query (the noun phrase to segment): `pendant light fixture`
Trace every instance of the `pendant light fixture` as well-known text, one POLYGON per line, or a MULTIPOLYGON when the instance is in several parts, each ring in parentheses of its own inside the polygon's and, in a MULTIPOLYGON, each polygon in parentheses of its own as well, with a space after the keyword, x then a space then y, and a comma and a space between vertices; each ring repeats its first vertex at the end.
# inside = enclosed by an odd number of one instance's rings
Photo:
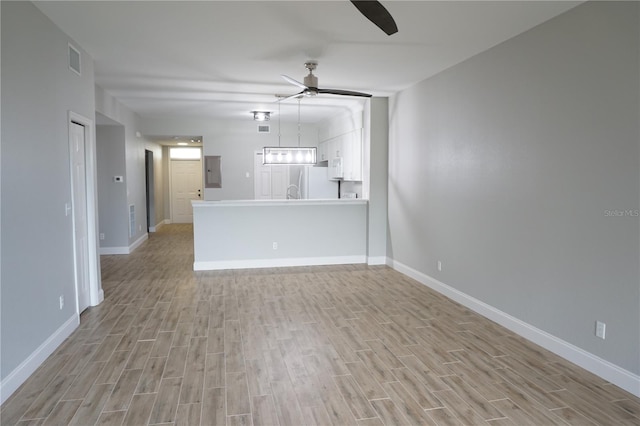
POLYGON ((268 165, 315 165, 317 162, 317 147, 300 147, 301 137, 300 131, 301 127, 300 120, 300 105, 301 97, 298 97, 298 147, 281 147, 281 127, 280 100, 278 103, 278 147, 263 147, 263 164, 268 165))

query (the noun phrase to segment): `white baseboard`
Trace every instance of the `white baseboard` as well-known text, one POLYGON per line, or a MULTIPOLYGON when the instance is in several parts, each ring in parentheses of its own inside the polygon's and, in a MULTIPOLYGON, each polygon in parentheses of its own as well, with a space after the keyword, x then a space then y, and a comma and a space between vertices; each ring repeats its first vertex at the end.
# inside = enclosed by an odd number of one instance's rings
POLYGON ((129 253, 131 253, 136 249, 143 243, 148 239, 148 233, 144 233, 142 236, 132 243, 129 247, 129 253))
POLYGON ((142 243, 148 239, 148 233, 145 233, 138 239, 129 246, 127 247, 100 247, 100 255, 124 255, 132 253, 135 249, 139 247, 142 243))
POLYGON ((166 221, 168 220, 163 220, 154 226, 150 226, 149 229, 150 232, 156 232, 164 225, 171 222, 166 221))
POLYGON ((103 302, 104 300, 104 291, 101 287, 100 289, 97 296, 98 296, 96 301, 92 305, 92 306, 96 306, 103 302))
POLYGON ((100 255, 115 255, 130 254, 129 247, 101 247, 100 250, 100 255))
POLYGON ((306 266, 328 265, 349 264, 359 264, 366 263, 366 256, 357 256, 324 257, 310 258, 290 258, 268 259, 252 259, 240 260, 218 261, 198 261, 194 262, 194 271, 211 270, 236 269, 247 269, 262 268, 283 267, 306 266))
POLYGON ((48 338, 30 355, 3 380, 0 383, 0 404, 4 403, 35 371, 62 343, 79 325, 79 316, 75 314, 70 318, 48 338))
POLYGON ((388 262, 388 258, 385 256, 371 256, 367 258, 367 264, 370 265, 386 265, 388 262))
POLYGON ((578 347, 497 309, 406 265, 390 259, 389 266, 472 310, 512 331, 538 345, 637 396, 640 397, 640 376, 607 361, 578 347))

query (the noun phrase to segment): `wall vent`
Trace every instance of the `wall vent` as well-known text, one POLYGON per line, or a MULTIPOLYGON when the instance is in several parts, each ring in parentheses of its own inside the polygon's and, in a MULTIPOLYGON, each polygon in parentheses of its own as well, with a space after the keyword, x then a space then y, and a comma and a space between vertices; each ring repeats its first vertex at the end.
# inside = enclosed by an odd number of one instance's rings
POLYGON ((69 68, 73 71, 79 75, 81 75, 81 55, 78 49, 74 48, 71 44, 68 45, 69 49, 68 56, 69 64, 69 68))
POLYGON ((262 124, 257 126, 258 132, 259 133, 270 133, 270 127, 271 126, 262 124))

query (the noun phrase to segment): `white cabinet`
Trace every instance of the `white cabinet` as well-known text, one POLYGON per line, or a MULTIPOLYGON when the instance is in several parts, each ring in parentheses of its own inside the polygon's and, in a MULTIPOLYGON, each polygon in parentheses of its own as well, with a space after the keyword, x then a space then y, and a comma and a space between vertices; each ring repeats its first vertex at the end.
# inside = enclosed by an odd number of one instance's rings
POLYGON ((352 133, 349 138, 345 140, 342 147, 344 181, 362 181, 363 170, 362 135, 361 130, 357 130, 352 133))
POLYGON ((346 181, 362 181, 362 173, 363 167, 362 160, 362 129, 357 129, 321 143, 326 151, 330 175, 333 178, 341 178, 346 181))
POLYGON ((317 156, 317 161, 319 162, 328 160, 328 141, 325 141, 320 143, 319 142, 317 156))

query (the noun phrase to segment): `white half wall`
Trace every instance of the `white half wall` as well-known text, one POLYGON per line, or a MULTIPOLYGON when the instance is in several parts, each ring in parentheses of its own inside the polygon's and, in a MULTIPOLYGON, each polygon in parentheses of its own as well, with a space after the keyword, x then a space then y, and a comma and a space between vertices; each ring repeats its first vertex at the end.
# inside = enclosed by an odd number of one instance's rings
POLYGON ((366 263, 367 221, 367 202, 362 200, 275 200, 257 201, 216 202, 194 201, 194 270, 335 264, 366 263))

